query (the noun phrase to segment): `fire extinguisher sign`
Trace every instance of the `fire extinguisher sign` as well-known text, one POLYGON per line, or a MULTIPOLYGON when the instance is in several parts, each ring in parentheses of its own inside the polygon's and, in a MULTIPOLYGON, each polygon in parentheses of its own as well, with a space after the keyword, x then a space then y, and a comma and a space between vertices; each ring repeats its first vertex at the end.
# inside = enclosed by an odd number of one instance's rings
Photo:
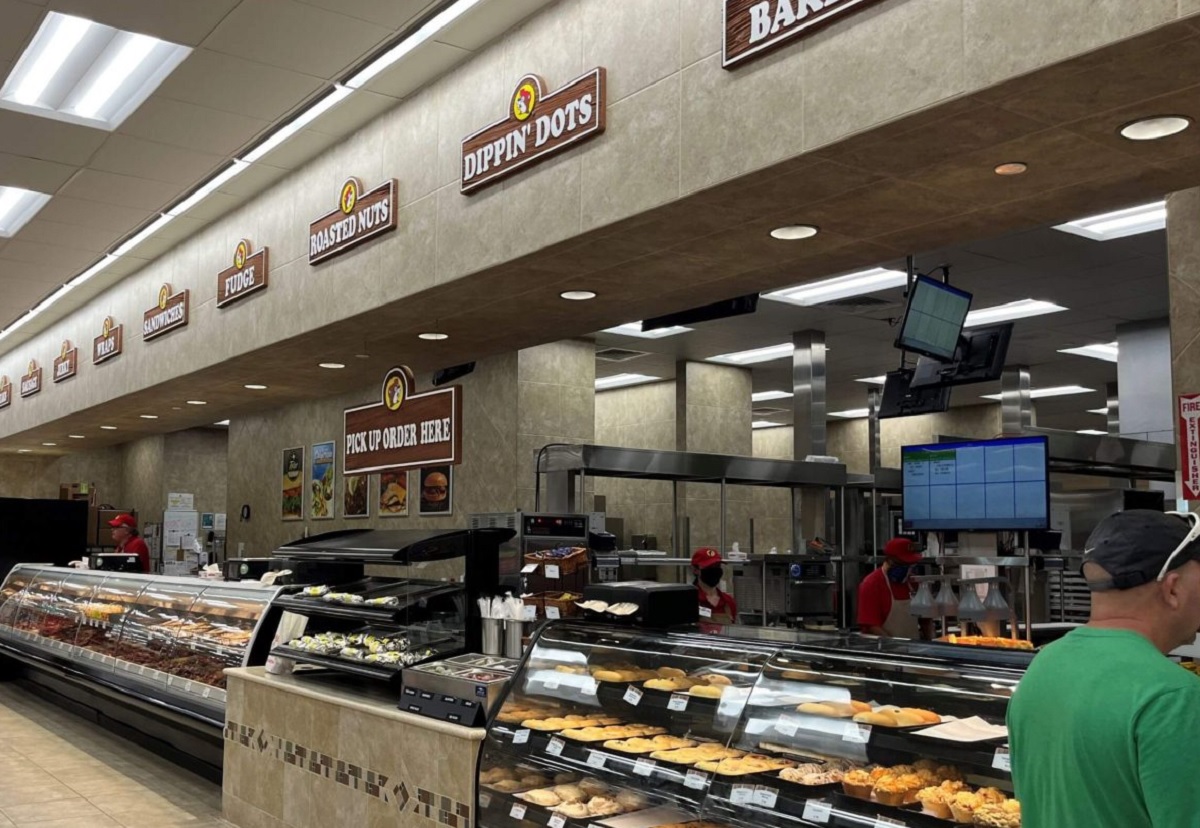
POLYGON ((1200 500, 1200 394, 1178 396, 1179 440, 1181 456, 1180 467, 1184 498, 1188 500, 1200 500))

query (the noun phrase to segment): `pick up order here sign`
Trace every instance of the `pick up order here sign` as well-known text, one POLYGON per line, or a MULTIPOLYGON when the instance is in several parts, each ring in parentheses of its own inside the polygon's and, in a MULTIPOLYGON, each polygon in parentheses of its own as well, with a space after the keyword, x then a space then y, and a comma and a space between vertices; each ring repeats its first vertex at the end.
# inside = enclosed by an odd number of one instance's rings
POLYGON ((344 474, 351 474, 420 467, 425 465, 458 464, 462 462, 462 389, 458 386, 449 386, 415 394, 413 375, 407 367, 392 368, 385 376, 380 401, 344 410, 344 474))

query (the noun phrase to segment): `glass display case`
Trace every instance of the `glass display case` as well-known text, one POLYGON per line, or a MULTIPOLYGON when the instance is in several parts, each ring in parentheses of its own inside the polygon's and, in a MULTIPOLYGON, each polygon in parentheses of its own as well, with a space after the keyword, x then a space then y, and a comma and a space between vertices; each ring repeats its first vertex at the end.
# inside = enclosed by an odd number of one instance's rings
POLYGON ((931 828, 960 824, 1012 828, 1020 825, 1019 804, 1013 799, 1004 722, 1008 701, 1032 654, 927 643, 727 627, 722 635, 653 631, 566 622, 546 625, 537 636, 489 728, 479 769, 479 824, 485 828, 584 828, 596 824, 607 828, 799 826, 826 825, 861 828, 891 825, 931 828))
POLYGON ((218 724, 224 721, 225 668, 244 665, 264 613, 277 590, 246 584, 18 564, 0 587, 0 649, 32 662, 62 670, 218 724))

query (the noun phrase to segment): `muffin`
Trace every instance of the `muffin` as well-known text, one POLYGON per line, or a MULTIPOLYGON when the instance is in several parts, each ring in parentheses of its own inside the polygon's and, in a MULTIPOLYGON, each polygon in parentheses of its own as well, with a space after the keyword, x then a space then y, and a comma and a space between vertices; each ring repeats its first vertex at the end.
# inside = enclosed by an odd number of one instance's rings
POLYGON ((972 792, 963 791, 954 795, 949 803, 953 818, 956 822, 964 824, 973 824, 975 809, 984 803, 980 797, 972 792))
POLYGON ((976 791, 982 802, 990 804, 1000 804, 1009 798, 1006 794, 995 787, 983 787, 976 791))
POLYGON ((898 807, 905 804, 910 793, 912 779, 907 775, 886 774, 876 781, 872 791, 874 800, 881 804, 898 807))
POLYGON ((1021 822, 1020 803, 1016 800, 1008 799, 1001 803, 984 803, 977 808, 974 815, 974 825, 986 828, 1020 828, 1021 822))
POLYGON ((940 765, 936 768, 935 772, 942 781, 949 781, 947 780, 960 781, 964 778, 959 769, 953 766, 945 765, 940 765))
POLYGON ((924 812, 940 818, 948 820, 952 818, 951 810, 947 798, 947 792, 937 787, 928 787, 919 791, 917 795, 917 801, 922 805, 924 812))
POLYGON ((869 799, 871 794, 874 783, 870 771, 863 769, 857 769, 846 772, 842 779, 843 790, 847 795, 861 799, 869 799))
POLYGON ((898 782, 904 789, 904 804, 913 804, 917 802, 917 795, 922 788, 926 787, 926 782, 917 774, 909 773, 898 776, 898 782))

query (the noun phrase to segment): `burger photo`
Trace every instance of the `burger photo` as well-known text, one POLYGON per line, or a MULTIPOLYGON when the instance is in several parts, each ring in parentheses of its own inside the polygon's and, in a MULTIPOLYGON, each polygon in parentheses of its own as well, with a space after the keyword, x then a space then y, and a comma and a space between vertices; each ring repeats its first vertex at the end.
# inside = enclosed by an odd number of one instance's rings
POLYGON ((421 513, 448 513, 450 509, 450 485, 448 473, 449 469, 444 470, 440 467, 436 469, 423 469, 421 479, 421 513))

